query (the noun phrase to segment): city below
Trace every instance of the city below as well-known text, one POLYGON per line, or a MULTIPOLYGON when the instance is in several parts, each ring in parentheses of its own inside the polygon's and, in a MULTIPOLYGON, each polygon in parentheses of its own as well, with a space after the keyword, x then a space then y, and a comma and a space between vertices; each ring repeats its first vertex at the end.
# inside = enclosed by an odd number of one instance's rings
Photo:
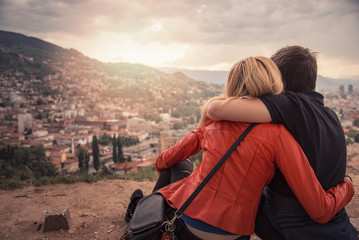
MULTIPOLYGON (((74 175, 85 170, 89 173, 105 170, 112 174, 122 174, 153 165, 156 156, 179 141, 191 130, 195 129, 200 117, 200 108, 208 99, 222 94, 223 85, 192 79, 181 72, 165 73, 141 64, 119 63, 103 63, 87 57, 73 49, 65 49, 42 40, 15 33, 0 31, 0 180, 16 178, 21 181, 47 176, 67 174, 74 175)), ((359 91, 356 83, 350 84, 343 81, 340 86, 324 88, 322 83, 319 90, 324 96, 324 104, 336 112, 343 126, 347 144, 347 173, 359 173, 359 91)), ((318 83, 326 80, 318 76, 318 83)), ((217 81, 224 83, 224 78, 217 81)))
MULTIPOLYGON (((70 109, 65 109, 60 112, 56 111, 56 115, 50 123, 47 119, 39 119, 29 113, 27 108, 22 107, 23 101, 19 98, 12 96, 13 106, 1 107, 0 112, 2 117, 0 129, 0 142, 2 146, 10 145, 20 147, 27 147, 40 144, 44 146, 47 160, 54 165, 59 173, 74 173, 79 171, 77 150, 81 147, 90 153, 90 173, 94 171, 92 161, 92 150, 91 146, 94 135, 99 139, 104 136, 133 138, 139 140, 138 144, 122 148, 124 157, 131 160, 120 163, 113 163, 113 149, 112 144, 100 145, 100 156, 101 168, 105 167, 110 173, 119 174, 153 165, 154 158, 152 158, 182 139, 185 134, 196 127, 195 124, 190 124, 181 129, 174 129, 174 125, 181 118, 172 117, 170 113, 162 114, 160 122, 150 121, 139 117, 136 108, 130 111, 122 110, 118 120, 107 105, 107 111, 102 111, 95 115, 100 117, 89 117, 83 107, 70 105, 70 109)), ((325 105, 334 110, 340 118, 347 140, 347 173, 359 173, 359 145, 358 132, 359 106, 359 96, 357 91, 342 92, 333 90, 324 92, 325 98, 325 105)), ((113 112, 119 113, 118 108, 114 107, 113 112)), ((52 108, 57 109, 65 106, 52 106, 52 108)))

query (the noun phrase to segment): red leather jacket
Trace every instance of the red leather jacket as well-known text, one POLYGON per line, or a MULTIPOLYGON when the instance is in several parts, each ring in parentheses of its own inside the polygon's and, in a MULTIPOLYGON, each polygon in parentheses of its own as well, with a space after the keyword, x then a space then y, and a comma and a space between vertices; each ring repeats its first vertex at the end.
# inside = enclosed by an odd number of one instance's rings
MULTIPOLYGON (((253 234, 255 219, 263 188, 270 182, 278 167, 283 174, 289 185, 304 208, 312 219, 320 223, 324 223, 328 221, 353 198, 354 190, 350 182, 346 180, 335 187, 325 192, 318 181, 301 148, 284 126, 271 124, 259 124, 251 131, 185 211, 189 217, 201 220, 213 226, 235 234, 246 235, 253 234)), ((207 120, 204 128, 200 128, 187 134, 184 139, 161 154, 156 161, 156 169, 160 171, 188 158, 203 149, 203 159, 190 176, 163 188, 159 191, 171 206, 178 209, 187 199, 194 190, 210 171, 222 156, 246 128, 250 125, 246 123, 236 123, 225 121, 218 122, 207 120)))

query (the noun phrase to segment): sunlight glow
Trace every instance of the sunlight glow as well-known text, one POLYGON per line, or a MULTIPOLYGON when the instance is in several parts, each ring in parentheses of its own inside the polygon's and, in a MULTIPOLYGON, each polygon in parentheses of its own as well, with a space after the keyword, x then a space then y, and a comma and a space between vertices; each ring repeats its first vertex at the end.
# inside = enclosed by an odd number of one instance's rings
POLYGON ((323 55, 319 55, 317 58, 318 66, 318 74, 326 77, 343 79, 348 78, 357 78, 359 77, 357 74, 357 69, 359 69, 359 64, 354 63, 346 60, 345 59, 333 58, 328 57, 323 55))
MULTIPOLYGON (((132 39, 117 35, 110 36, 105 34, 94 41, 91 48, 87 47, 91 51, 86 51, 88 55, 104 62, 121 62, 140 63, 151 66, 162 66, 184 57, 185 52, 188 47, 186 44, 165 44, 158 42, 148 41, 150 42, 136 41, 132 39)), ((151 27, 152 31, 161 31, 161 25, 156 24, 151 27)))

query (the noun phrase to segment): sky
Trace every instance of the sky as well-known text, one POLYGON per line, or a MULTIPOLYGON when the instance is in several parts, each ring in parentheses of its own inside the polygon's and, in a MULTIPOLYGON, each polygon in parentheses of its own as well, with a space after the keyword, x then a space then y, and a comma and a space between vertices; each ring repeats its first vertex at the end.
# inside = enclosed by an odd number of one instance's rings
POLYGON ((298 45, 309 48, 318 53, 318 74, 331 78, 346 78, 359 80, 359 0, 186 0, 34 0, 0 0, 0 30, 15 32, 42 39, 65 48, 73 48, 92 58, 105 62, 123 62, 140 63, 154 67, 172 67, 196 70, 228 70, 235 62, 250 56, 263 56, 270 57, 276 50, 288 45, 298 45))

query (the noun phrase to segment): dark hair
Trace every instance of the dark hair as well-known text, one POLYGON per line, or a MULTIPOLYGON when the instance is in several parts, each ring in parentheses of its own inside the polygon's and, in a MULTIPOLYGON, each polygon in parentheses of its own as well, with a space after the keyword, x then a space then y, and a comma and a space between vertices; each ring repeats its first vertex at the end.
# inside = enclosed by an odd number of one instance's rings
POLYGON ((316 53, 309 49, 298 46, 287 46, 280 49, 270 58, 276 64, 280 71, 282 75, 282 79, 284 83, 284 87, 285 91, 299 92, 306 90, 315 90, 316 84, 317 74, 317 70, 316 53))

